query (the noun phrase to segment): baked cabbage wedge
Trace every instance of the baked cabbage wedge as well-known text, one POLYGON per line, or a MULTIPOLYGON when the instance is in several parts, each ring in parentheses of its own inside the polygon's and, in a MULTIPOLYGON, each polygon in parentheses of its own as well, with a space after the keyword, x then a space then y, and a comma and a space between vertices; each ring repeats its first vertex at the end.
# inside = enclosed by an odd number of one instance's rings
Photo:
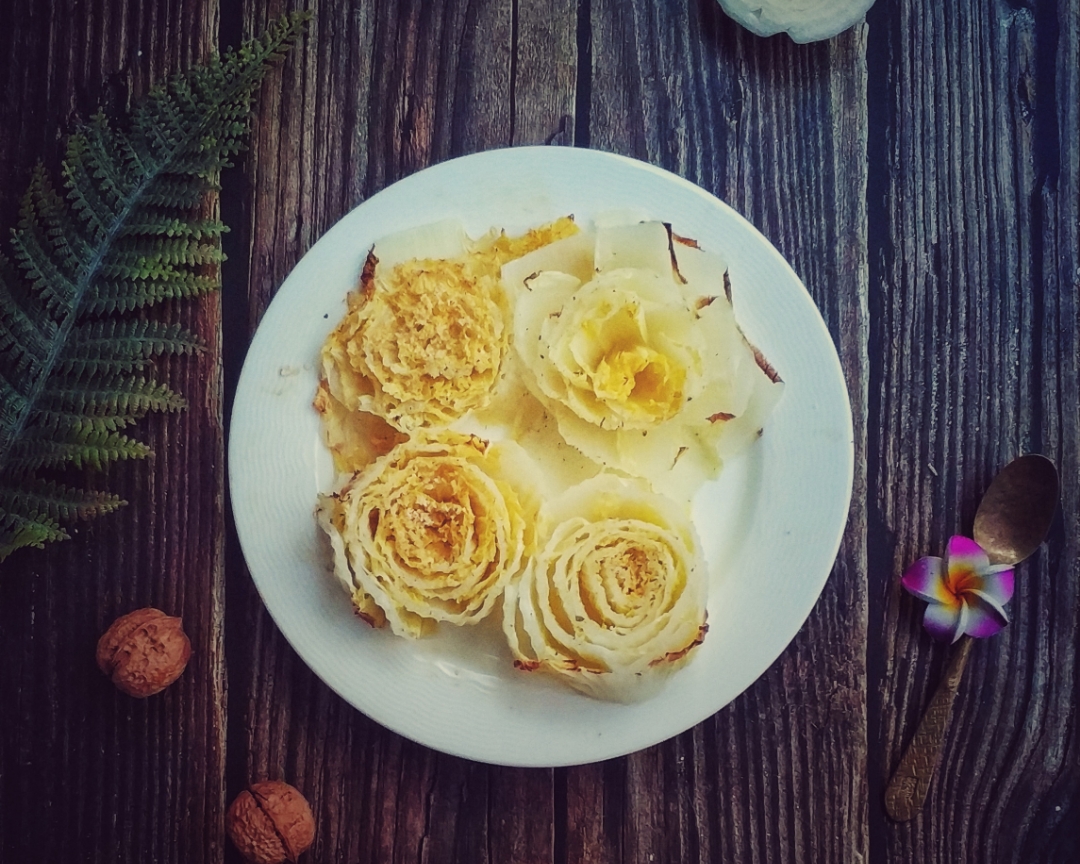
POLYGON ((336 576, 351 597, 357 613, 375 628, 388 624, 396 635, 415 638, 432 631, 439 622, 461 625, 476 624, 492 612, 509 581, 520 571, 533 548, 537 499, 530 491, 537 487, 528 455, 512 441, 489 443, 478 438, 445 430, 420 432, 348 479, 336 494, 320 496, 317 517, 330 539, 336 576))
POLYGON ((578 231, 572 220, 566 217, 516 237, 493 231, 476 240, 469 239, 459 222, 449 220, 394 234, 378 242, 368 255, 356 289, 348 297, 348 311, 322 347, 322 384, 317 408, 325 415, 334 415, 338 403, 345 412, 372 414, 403 434, 422 428, 445 426, 488 402, 508 348, 510 307, 499 278, 501 265, 557 238, 578 231))
POLYGON ((502 277, 515 302, 513 345, 520 360, 519 373, 530 391, 556 419, 561 437, 587 457, 609 469, 647 480, 655 490, 686 502, 704 481, 718 476, 724 458, 737 454, 756 438, 782 389, 780 379, 743 335, 735 320, 725 261, 673 233, 660 221, 602 227, 559 240, 502 267, 502 277))
POLYGON ((671 671, 684 664, 706 633, 707 567, 696 534, 684 508, 648 490, 642 482, 603 473, 572 488, 545 503, 540 510, 538 547, 519 580, 512 580, 505 589, 503 626, 518 669, 552 674, 585 694, 608 700, 632 702, 652 694, 671 671))

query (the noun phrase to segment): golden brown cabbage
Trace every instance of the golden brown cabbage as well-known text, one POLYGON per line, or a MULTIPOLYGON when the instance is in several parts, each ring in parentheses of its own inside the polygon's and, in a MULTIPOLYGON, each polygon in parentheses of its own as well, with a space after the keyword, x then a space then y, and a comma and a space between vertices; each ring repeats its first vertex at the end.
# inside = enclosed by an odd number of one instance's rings
POLYGON ((462 261, 439 259, 414 259, 401 263, 382 276, 374 276, 367 289, 338 328, 329 337, 323 351, 323 368, 331 393, 349 409, 373 412, 404 433, 425 426, 446 425, 484 402, 497 378, 509 337, 497 279, 490 275, 471 275, 462 261))
POLYGON ((475 624, 492 612, 507 582, 519 572, 533 544, 536 504, 528 456, 513 442, 488 443, 478 438, 444 430, 419 432, 414 439, 399 445, 353 477, 335 495, 321 496, 317 516, 333 547, 335 573, 350 595, 360 616, 376 627, 386 621, 396 635, 418 637, 440 621, 460 625, 475 624))
POLYGON ((507 586, 504 602, 504 629, 518 668, 529 671, 541 670, 559 677, 575 688, 594 697, 627 702, 650 695, 668 674, 683 663, 706 633, 707 566, 693 528, 682 507, 646 489, 643 483, 602 474, 570 489, 541 507, 539 547, 520 578, 507 586))
POLYGON ((346 412, 363 411, 377 415, 405 434, 420 428, 447 425, 488 401, 507 350, 510 334, 508 301, 498 276, 502 264, 577 230, 572 220, 565 218, 512 238, 501 232, 492 232, 476 241, 469 241, 458 223, 437 223, 392 236, 376 244, 363 269, 358 289, 350 295, 347 315, 328 337, 322 351, 322 367, 329 397, 341 404, 346 412))

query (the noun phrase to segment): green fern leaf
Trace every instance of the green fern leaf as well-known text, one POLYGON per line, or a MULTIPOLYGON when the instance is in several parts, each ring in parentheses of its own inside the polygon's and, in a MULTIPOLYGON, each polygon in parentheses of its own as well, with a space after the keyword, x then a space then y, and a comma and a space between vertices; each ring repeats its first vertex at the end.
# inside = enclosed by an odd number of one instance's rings
POLYGON ((88 294, 84 306, 85 315, 97 315, 128 312, 169 299, 193 298, 215 291, 218 285, 216 278, 164 266, 150 278, 129 278, 117 280, 102 280, 96 283, 88 294))
MULTIPOLYGON (((29 410, 32 406, 28 397, 18 386, 10 381, 4 376, 0 376, 0 424, 16 422, 23 413, 29 410)), ((16 378, 17 382, 31 379, 16 378)))
POLYGON ((198 206, 210 193, 219 191, 219 186, 214 182, 198 176, 186 176, 171 174, 163 174, 149 181, 142 197, 146 208, 159 208, 184 212, 198 206))
POLYGON ((0 255, 0 364, 19 381, 33 380, 43 369, 48 360, 52 342, 56 335, 56 324, 49 316, 34 315, 33 302, 28 292, 17 290, 23 286, 6 257, 0 255))
POLYGON ((106 492, 84 490, 49 481, 31 480, 18 487, 0 486, 0 509, 10 512, 21 508, 38 514, 56 523, 73 519, 85 519, 111 512, 126 503, 117 496, 106 492))
POLYGON ((17 549, 24 547, 43 548, 46 543, 69 539, 69 535, 60 526, 57 520, 27 508, 21 499, 16 498, 10 511, 0 502, 0 562, 17 549))
POLYGON ((139 377, 117 376, 113 378, 84 383, 80 382, 52 381, 40 396, 40 403, 44 409, 93 416, 121 416, 138 418, 150 410, 174 412, 184 409, 186 405, 184 398, 163 384, 139 377))
POLYGON ((125 435, 108 431, 77 429, 61 435, 49 434, 35 434, 38 429, 28 429, 11 450, 7 467, 15 474, 40 468, 55 468, 69 463, 78 468, 88 467, 99 470, 107 463, 123 459, 144 458, 152 453, 148 446, 125 435))
POLYGON ((106 239, 123 210, 126 189, 133 178, 115 176, 125 172, 114 163, 115 157, 101 146, 101 139, 109 135, 107 120, 102 114, 94 116, 84 131, 75 133, 69 138, 66 158, 62 171, 65 178, 70 202, 96 240, 106 239))
POLYGON ((68 380, 81 380, 90 375, 131 372, 145 368, 153 357, 165 354, 189 354, 202 351, 204 346, 200 338, 179 325, 134 319, 105 319, 88 321, 74 328, 56 368, 68 380))
POLYGON ((157 235, 194 238, 209 240, 228 232, 228 228, 222 222, 215 220, 185 220, 163 214, 146 213, 140 220, 131 219, 124 227, 121 236, 136 236, 151 237, 157 235))
MULTIPOLYGON (((195 297, 217 288, 223 223, 195 215, 210 193, 218 189, 218 173, 244 145, 253 94, 268 69, 295 42, 310 15, 302 12, 277 19, 261 37, 158 84, 134 109, 124 129, 99 114, 69 136, 62 169, 63 193, 56 191, 42 166, 35 170, 12 237, 10 261, 0 255, 0 561, 14 549, 67 537, 58 521, 69 516, 54 500, 63 495, 43 492, 31 473, 38 468, 63 464, 98 467, 113 459, 146 456, 147 447, 117 431, 149 411, 178 411, 187 404, 180 395, 152 379, 151 359, 163 353, 186 354, 200 349, 197 338, 175 326, 111 318, 168 299, 195 297)), ((103 512, 120 502, 109 499, 93 512, 103 512)))
POLYGON ((101 266, 101 273, 108 277, 147 278, 162 272, 162 267, 196 266, 206 264, 217 264, 224 260, 219 246, 215 243, 204 243, 199 239, 184 237, 157 237, 152 239, 128 238, 115 244, 101 266))
POLYGON ((51 434, 60 435, 69 430, 104 431, 114 432, 135 423, 139 417, 114 415, 95 416, 76 413, 43 409, 39 407, 32 413, 28 428, 50 430, 51 434))
POLYGON ((79 295, 79 274, 85 264, 62 238, 62 231, 54 230, 64 208, 63 200, 56 194, 44 173, 44 169, 39 165, 33 175, 30 188, 24 200, 18 229, 13 232, 12 239, 16 260, 36 293, 44 303, 45 310, 62 319, 79 295))

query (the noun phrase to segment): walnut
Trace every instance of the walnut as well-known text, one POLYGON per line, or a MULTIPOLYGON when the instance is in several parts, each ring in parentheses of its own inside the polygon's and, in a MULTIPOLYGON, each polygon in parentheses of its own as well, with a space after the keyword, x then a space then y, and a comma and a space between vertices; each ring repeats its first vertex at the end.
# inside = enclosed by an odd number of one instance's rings
POLYGON ((138 698, 148 697, 162 691, 177 679, 183 671, 191 655, 191 644, 183 630, 181 618, 167 616, 164 612, 153 608, 143 608, 119 617, 101 637, 97 646, 97 664, 121 691, 138 698))
POLYGON ((286 861, 294 862, 313 843, 315 827, 314 817, 307 801, 297 789, 286 783, 278 781, 256 782, 236 797, 226 814, 226 828, 231 839, 245 859, 256 864, 282 864, 286 861))

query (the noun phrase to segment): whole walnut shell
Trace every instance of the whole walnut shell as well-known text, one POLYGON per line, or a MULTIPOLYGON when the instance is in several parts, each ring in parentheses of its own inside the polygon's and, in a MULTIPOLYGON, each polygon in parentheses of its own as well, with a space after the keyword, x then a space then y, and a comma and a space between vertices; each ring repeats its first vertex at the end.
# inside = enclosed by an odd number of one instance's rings
POLYGON ((315 828, 314 817, 306 799, 295 787, 280 781, 256 782, 235 798, 226 815, 226 828, 231 839, 245 859, 256 864, 282 864, 286 861, 294 862, 313 843, 315 828))
POLYGON ((183 630, 181 618, 169 616, 156 608, 143 608, 119 617, 101 637, 97 646, 97 664, 121 691, 138 698, 148 697, 162 691, 177 679, 184 670, 191 654, 191 644, 183 630))

